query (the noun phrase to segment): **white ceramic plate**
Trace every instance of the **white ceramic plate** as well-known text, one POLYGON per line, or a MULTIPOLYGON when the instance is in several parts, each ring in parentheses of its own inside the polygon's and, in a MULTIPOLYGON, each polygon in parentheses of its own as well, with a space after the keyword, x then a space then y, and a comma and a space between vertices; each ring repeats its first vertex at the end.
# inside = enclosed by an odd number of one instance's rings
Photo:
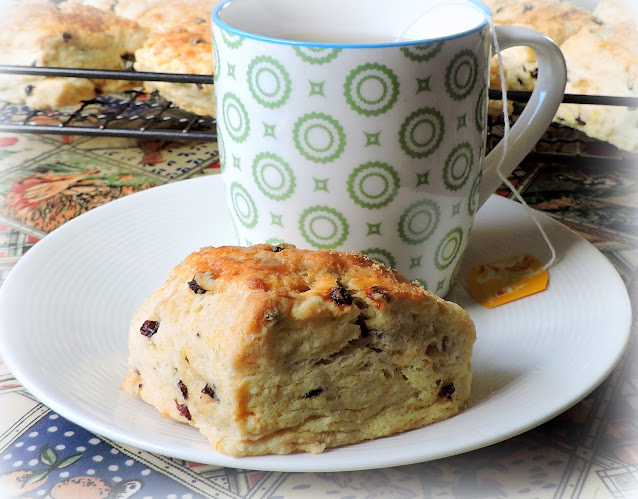
MULTIPOLYGON (((118 388, 126 371, 128 323, 137 304, 162 281, 166 273, 188 253, 205 245, 234 244, 234 232, 224 204, 221 177, 205 177, 159 187, 109 203, 69 222, 42 240, 19 261, 0 290, 0 353, 16 377, 39 400, 68 419, 100 435, 153 452, 189 460, 244 469, 292 471, 348 470, 392 466, 435 459, 480 448, 526 431, 567 409, 594 389, 612 371, 628 340, 631 314, 627 291, 615 270, 596 249, 569 230, 545 216, 540 216, 558 251, 559 261, 551 270, 549 290, 489 311, 475 303, 462 286, 456 285, 450 296, 468 310, 478 327, 473 362, 474 379, 471 407, 452 419, 400 435, 326 451, 317 455, 267 456, 236 459, 216 452, 195 428, 159 416, 156 410, 118 388)), ((460 279, 472 264, 486 262, 525 251, 544 259, 548 252, 529 216, 519 204, 494 195, 479 212, 460 279)))

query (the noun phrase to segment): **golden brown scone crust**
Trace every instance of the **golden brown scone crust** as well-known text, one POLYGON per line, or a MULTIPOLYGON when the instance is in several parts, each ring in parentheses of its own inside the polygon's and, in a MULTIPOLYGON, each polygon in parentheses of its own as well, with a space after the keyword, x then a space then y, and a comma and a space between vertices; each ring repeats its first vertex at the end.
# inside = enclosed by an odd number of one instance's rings
MULTIPOLYGON (((136 69, 140 71, 167 72, 190 74, 213 74, 213 56, 210 17, 213 6, 220 0, 191 0, 187 2, 179 1, 169 1, 148 10, 139 18, 139 23, 148 30, 150 34, 144 46, 136 52, 136 69)), ((145 82, 145 89, 150 92, 156 90, 164 97, 179 107, 197 114, 214 116, 215 108, 214 90, 212 85, 180 84, 161 82, 145 82)))
POLYGON ((451 417, 467 405, 470 393, 472 347, 476 336, 473 322, 460 307, 429 293, 390 269, 360 254, 301 250, 289 245, 259 245, 248 248, 231 247, 205 248, 190 255, 171 271, 163 285, 144 302, 133 318, 129 335, 130 372, 122 386, 156 407, 162 414, 197 427, 219 451, 236 456, 299 452, 320 452, 326 448, 389 435, 451 417))
MULTIPOLYGON (((141 46, 146 36, 146 31, 136 23, 92 7, 71 1, 61 3, 24 1, 8 3, 0 22, 0 63, 14 65, 73 68, 125 69, 136 51, 141 46)), ((46 108, 75 104, 83 99, 91 98, 100 93, 128 90, 137 84, 131 81, 60 79, 54 80, 50 78, 29 76, 23 77, 9 76, 0 81, 1 97, 35 107, 46 108)))
MULTIPOLYGON (((152 33, 143 47, 136 52, 136 62, 135 66, 138 71, 143 71, 209 75, 213 73, 212 48, 210 37, 205 38, 189 32, 176 30, 171 32, 157 33, 152 33)), ((181 108, 199 115, 215 116, 215 100, 213 84, 173 83, 155 81, 149 81, 144 83, 144 89, 148 92, 158 91, 162 96, 177 106, 181 108)))

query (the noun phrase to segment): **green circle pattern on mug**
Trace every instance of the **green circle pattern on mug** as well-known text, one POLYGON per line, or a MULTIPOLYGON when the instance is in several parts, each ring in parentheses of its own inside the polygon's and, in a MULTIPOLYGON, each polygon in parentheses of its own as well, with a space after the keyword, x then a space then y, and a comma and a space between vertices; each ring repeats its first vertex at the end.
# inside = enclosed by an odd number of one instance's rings
POLYGON ((440 270, 444 270, 451 265, 459 254, 463 240, 463 232, 460 227, 456 227, 447 233, 440 242, 436 249, 434 262, 436 267, 440 270))
POLYGON ((359 165, 349 176, 347 182, 347 189, 351 199, 357 204, 365 208, 373 209, 380 208, 387 205, 395 199, 399 189, 399 175, 392 166, 382 162, 369 162, 359 165))
POLYGON ((433 108, 428 107, 417 110, 412 113, 405 119, 400 128, 399 133, 399 142, 404 152, 408 155, 414 158, 424 158, 430 155, 437 150, 443 139, 445 132, 445 125, 443 117, 440 112, 433 108))
POLYGON ((266 152, 258 155, 253 162, 253 177, 257 186, 263 194, 272 199, 278 201, 288 199, 294 192, 296 185, 296 179, 293 171, 289 164, 276 154, 266 152))
POLYGON ((237 182, 232 182, 230 190, 230 197, 234 212, 238 220, 247 228, 252 228, 256 226, 258 221, 258 212, 256 204, 247 189, 237 182))
POLYGON ((429 60, 436 56, 440 52, 444 42, 435 42, 414 46, 402 47, 401 50, 406 57, 416 62, 424 62, 429 60))
POLYGON ((219 49, 216 43, 213 43, 213 74, 218 81, 221 74, 220 68, 221 66, 221 61, 219 51, 219 49))
POLYGON ((303 211, 299 219, 299 228, 304 239, 313 246, 320 249, 333 249, 339 247, 347 239, 349 232, 349 227, 346 218, 338 211, 329 207, 323 206, 313 206, 303 211))
POLYGON ((274 58, 266 56, 260 56, 253 59, 248 67, 248 84, 250 91, 255 99, 266 108, 273 109, 280 107, 289 99, 291 92, 291 80, 289 75, 284 66, 274 58))
POLYGON ((250 121, 248 113, 244 105, 236 95, 228 91, 223 97, 221 109, 225 128, 231 138, 238 142, 244 142, 248 136, 250 131, 250 121))
POLYGON ((222 170, 226 168, 226 158, 225 143, 223 137, 223 135, 218 128, 217 134, 218 156, 220 164, 220 167, 222 170))
POLYGON ((485 92, 480 92, 478 98, 475 108, 475 123, 477 130, 481 132, 485 129, 486 123, 486 117, 485 100, 486 96, 485 92))
POLYGON ((339 157, 345 149, 346 137, 344 130, 337 120, 326 114, 313 112, 301 116, 296 122, 293 128, 293 140, 298 151, 305 157, 314 162, 321 163, 325 163, 333 161, 339 157))
POLYGON ((413 245, 419 244, 427 240, 435 231, 440 221, 440 210, 438 206, 434 201, 425 199, 414 203, 408 207, 400 217, 398 228, 399 235, 402 240, 408 244, 413 245))
POLYGON ((399 92, 399 84, 397 76, 386 66, 374 63, 367 63, 354 68, 347 77, 344 84, 344 94, 347 102, 354 111, 365 116, 376 116, 384 113, 391 109, 397 100, 399 92))
POLYGON ((335 59, 341 51, 341 49, 335 48, 307 47, 293 47, 296 55, 306 62, 315 65, 323 65, 335 59))
POLYGON ((462 188, 466 183, 472 170, 474 157, 471 145, 465 142, 456 146, 448 156, 443 169, 443 180, 446 187, 452 191, 456 191, 462 188))
POLYGON ((394 256, 388 251, 384 249, 380 248, 369 248, 361 251, 361 253, 368 257, 377 261, 391 268, 396 268, 396 260, 394 256))
POLYGON ((468 204, 467 206, 469 215, 472 216, 475 214, 478 209, 478 204, 480 191, 479 191, 481 176, 481 172, 479 172, 472 185, 470 195, 468 199, 468 204))
POLYGON ((224 30, 221 30, 222 39, 226 46, 234 49, 241 46, 245 39, 237 34, 234 34, 224 30))
POLYGON ((462 100, 469 96, 473 89, 476 83, 478 74, 478 61, 477 57, 473 51, 468 49, 459 51, 447 66, 445 77, 445 86, 448 94, 455 100, 462 100))

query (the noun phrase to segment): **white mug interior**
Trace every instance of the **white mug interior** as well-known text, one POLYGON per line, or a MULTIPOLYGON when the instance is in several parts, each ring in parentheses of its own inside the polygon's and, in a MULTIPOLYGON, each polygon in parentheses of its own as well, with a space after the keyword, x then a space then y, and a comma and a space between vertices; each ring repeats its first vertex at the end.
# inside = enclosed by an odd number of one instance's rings
POLYGON ((487 22, 486 18, 491 17, 491 12, 485 5, 475 0, 396 0, 389 4, 386 0, 325 0, 311 4, 296 0, 226 0, 217 5, 213 12, 213 22, 229 32, 248 38, 263 38, 284 43, 329 46, 355 45, 372 46, 382 44, 410 44, 416 41, 426 41, 459 35, 476 29, 487 22))

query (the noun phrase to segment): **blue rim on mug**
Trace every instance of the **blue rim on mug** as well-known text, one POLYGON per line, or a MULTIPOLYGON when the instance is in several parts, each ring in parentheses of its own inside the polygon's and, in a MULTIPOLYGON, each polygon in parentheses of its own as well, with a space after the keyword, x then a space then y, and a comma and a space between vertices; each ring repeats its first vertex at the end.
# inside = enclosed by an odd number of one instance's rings
POLYGON ((436 37, 385 42, 363 43, 333 42, 317 42, 301 40, 293 40, 258 34, 235 27, 228 24, 221 19, 221 12, 232 2, 240 2, 243 0, 223 0, 213 8, 211 15, 213 24, 225 31, 234 35, 263 42, 296 46, 324 48, 376 48, 410 46, 412 45, 447 40, 449 40, 469 34, 484 27, 492 17, 492 11, 484 4, 478 0, 459 0, 478 10, 483 17, 482 21, 471 27, 462 31, 448 35, 436 37))

